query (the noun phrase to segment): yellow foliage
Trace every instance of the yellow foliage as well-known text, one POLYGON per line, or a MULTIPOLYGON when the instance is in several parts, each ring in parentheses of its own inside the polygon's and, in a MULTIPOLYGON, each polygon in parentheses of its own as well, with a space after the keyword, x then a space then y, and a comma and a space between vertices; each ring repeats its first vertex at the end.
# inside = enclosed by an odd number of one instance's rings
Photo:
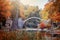
POLYGON ((49 16, 48 11, 44 10, 43 11, 42 9, 41 14, 42 19, 47 20, 48 18, 48 14, 49 16))

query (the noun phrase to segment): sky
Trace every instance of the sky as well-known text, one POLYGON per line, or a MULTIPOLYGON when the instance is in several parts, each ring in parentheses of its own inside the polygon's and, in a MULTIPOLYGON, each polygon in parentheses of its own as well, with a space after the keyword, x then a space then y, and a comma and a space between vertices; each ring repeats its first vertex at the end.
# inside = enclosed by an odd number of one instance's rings
POLYGON ((40 7, 39 8, 39 9, 43 9, 45 4, 49 1, 47 0, 20 0, 21 3, 25 5, 36 6, 40 7))

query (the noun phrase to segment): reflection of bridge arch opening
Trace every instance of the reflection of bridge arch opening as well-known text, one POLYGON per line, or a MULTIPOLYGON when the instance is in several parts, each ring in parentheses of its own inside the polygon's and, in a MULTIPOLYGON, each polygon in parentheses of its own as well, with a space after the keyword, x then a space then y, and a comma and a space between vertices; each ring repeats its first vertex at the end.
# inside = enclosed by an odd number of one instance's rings
POLYGON ((39 24, 41 20, 41 18, 37 17, 31 17, 27 19, 24 21, 24 24, 25 28, 37 28, 38 27, 37 24, 39 24))

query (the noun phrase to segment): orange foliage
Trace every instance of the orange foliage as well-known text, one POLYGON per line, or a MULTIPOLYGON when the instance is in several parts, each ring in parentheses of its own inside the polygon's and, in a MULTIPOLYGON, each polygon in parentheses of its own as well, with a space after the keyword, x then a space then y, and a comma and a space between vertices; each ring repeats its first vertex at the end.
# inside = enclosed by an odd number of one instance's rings
POLYGON ((59 3, 60 5, 60 0, 56 0, 55 2, 53 1, 50 2, 45 5, 45 10, 48 10, 45 12, 49 11, 49 12, 48 15, 49 13, 49 18, 53 21, 55 21, 60 22, 60 12, 59 11, 60 7, 59 3))
POLYGON ((8 14, 9 17, 11 13, 10 14, 11 7, 10 2, 7 0, 0 0, 0 14, 4 16, 5 18, 8 14))

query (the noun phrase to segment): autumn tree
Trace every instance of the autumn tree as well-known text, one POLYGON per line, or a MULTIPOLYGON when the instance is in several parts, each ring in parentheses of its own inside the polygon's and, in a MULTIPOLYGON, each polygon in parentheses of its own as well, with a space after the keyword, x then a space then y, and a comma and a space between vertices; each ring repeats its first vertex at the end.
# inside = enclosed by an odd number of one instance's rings
POLYGON ((52 1, 53 3, 51 7, 50 8, 52 9, 49 9, 50 18, 53 20, 51 21, 60 22, 60 0, 54 0, 52 1))
POLYGON ((11 7, 9 6, 11 6, 9 1, 7 0, 0 0, 0 24, 2 21, 3 26, 5 23, 5 21, 7 17, 11 15, 10 11, 11 7))
POLYGON ((44 18, 48 18, 46 19, 50 18, 53 22, 60 22, 60 5, 59 7, 60 3, 60 0, 49 0, 49 1, 45 6, 42 12, 42 17, 44 18))
POLYGON ((53 5, 53 2, 49 2, 45 4, 44 7, 44 8, 41 12, 41 18, 45 20, 47 20, 49 17, 49 11, 51 13, 50 9, 51 10, 52 10, 51 7, 52 5, 53 7, 52 3, 53 5))
POLYGON ((13 21, 12 25, 12 29, 18 29, 18 17, 20 14, 20 8, 19 10, 20 6, 19 4, 20 4, 18 0, 14 0, 16 1, 12 1, 11 3, 13 7, 11 11, 12 15, 12 20, 13 18, 12 22, 13 21))

